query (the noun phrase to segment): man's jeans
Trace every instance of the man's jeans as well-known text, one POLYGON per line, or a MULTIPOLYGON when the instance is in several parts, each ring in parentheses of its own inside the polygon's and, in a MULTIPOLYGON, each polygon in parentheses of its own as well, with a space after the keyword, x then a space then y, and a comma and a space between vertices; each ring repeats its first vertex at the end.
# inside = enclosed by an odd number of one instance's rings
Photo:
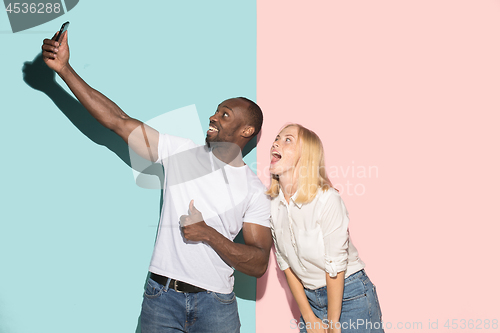
MULTIPOLYGON (((208 333, 212 332, 216 333, 231 333, 240 332, 240 324, 236 299, 234 292, 227 294, 222 294, 209 291, 194 293, 177 292, 164 286, 159 284, 151 279, 148 279, 143 299, 141 318, 141 327, 142 333, 155 333, 186 332, 193 333, 197 332, 208 333)), ((171 282, 169 278, 167 285, 171 282)))

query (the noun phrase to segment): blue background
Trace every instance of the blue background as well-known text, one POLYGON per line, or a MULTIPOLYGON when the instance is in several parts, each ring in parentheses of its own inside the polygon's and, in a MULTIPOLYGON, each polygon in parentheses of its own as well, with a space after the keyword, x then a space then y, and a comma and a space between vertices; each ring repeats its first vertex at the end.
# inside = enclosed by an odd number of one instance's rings
MULTIPOLYGON (((0 333, 25 332, 136 332, 143 290, 155 237, 160 207, 160 190, 147 190, 137 186, 128 163, 128 151, 121 139, 94 122, 73 98, 58 77, 55 84, 49 71, 39 57, 42 40, 53 35, 64 21, 70 21, 69 40, 72 66, 89 84, 110 98, 132 117, 145 121, 182 107, 195 104, 200 120, 178 112, 165 127, 186 137, 199 137, 199 122, 204 132, 208 129, 208 118, 222 100, 236 96, 256 97, 256 1, 152 1, 142 2, 81 0, 74 9, 59 18, 23 32, 12 34, 6 12, 0 13, 0 36, 3 47, 1 54, 0 107, 2 114, 2 173, 0 224, 0 333)), ((255 279, 237 274, 237 292, 243 332, 255 332, 255 279)), ((248 164, 255 162, 255 149, 245 158, 248 164)))

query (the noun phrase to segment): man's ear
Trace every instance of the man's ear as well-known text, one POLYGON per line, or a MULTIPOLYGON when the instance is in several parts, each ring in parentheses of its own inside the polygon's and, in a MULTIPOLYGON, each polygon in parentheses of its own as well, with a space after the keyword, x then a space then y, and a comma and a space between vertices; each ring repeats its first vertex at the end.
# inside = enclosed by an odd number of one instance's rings
POLYGON ((246 126, 243 128, 242 135, 243 137, 247 138, 251 138, 255 131, 255 128, 252 126, 246 126))

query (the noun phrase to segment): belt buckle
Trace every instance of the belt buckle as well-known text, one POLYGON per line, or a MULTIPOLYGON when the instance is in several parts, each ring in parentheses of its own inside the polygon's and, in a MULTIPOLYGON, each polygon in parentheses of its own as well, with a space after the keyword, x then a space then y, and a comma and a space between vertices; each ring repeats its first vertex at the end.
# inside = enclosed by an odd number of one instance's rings
POLYGON ((180 292, 177 288, 177 286, 178 280, 174 280, 174 286, 173 287, 174 291, 179 292, 180 292))

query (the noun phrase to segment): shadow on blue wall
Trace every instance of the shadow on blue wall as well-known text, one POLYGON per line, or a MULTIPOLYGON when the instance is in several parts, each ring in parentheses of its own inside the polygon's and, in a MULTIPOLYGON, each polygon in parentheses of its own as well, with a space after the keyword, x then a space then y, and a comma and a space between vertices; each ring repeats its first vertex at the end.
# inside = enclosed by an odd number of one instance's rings
MULTIPOLYGON (((101 125, 96 119, 91 116, 78 100, 71 95, 56 82, 55 77, 55 72, 46 66, 40 53, 31 61, 25 62, 22 69, 24 81, 32 88, 46 94, 79 131, 95 143, 106 147, 116 155, 127 165, 132 168, 128 145, 117 134, 101 125)), ((235 286, 234 290, 237 297, 247 300, 256 300, 256 279, 245 274, 235 271, 234 275, 235 279, 235 286)), ((245 156, 256 147, 258 137, 254 137, 246 146, 242 153, 245 156)), ((160 176, 164 173, 154 166, 161 166, 156 163, 153 167, 145 170, 137 170, 143 173, 160 176)), ((240 232, 234 241, 238 243, 244 243, 242 232, 240 232)), ((137 324, 136 333, 140 333, 140 317, 137 324)), ((144 285, 145 286, 149 274, 146 274, 144 285)), ((160 201, 160 212, 163 199, 161 196, 160 201)), ((162 196, 162 190, 159 195, 162 196)))

